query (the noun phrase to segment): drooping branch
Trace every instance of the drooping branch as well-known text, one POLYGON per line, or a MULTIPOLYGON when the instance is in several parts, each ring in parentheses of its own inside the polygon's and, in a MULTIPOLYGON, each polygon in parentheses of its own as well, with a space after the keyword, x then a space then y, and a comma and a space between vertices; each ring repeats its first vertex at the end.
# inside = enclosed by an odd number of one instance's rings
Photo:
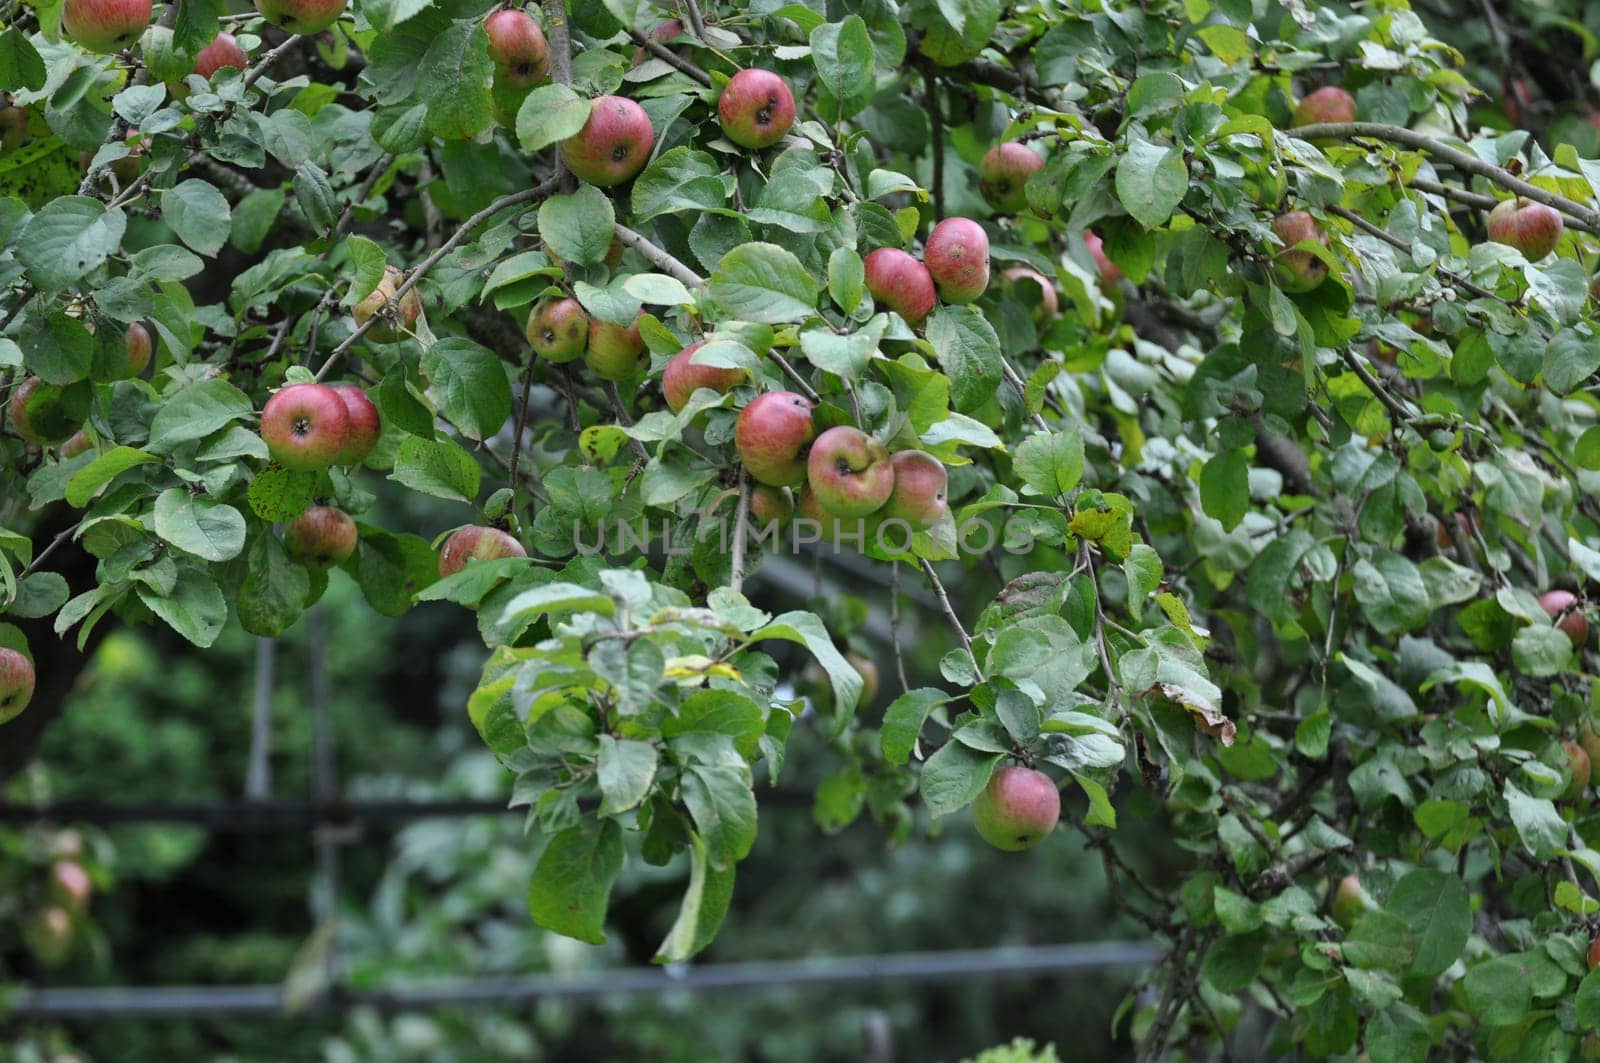
POLYGON ((1383 123, 1351 122, 1347 123, 1318 123, 1294 129, 1295 136, 1304 140, 1366 138, 1388 141, 1423 151, 1448 163, 1456 169, 1482 177, 1520 196, 1549 206, 1568 215, 1575 227, 1600 236, 1600 211, 1556 193, 1552 193, 1517 176, 1507 169, 1485 162, 1476 156, 1412 129, 1383 123))

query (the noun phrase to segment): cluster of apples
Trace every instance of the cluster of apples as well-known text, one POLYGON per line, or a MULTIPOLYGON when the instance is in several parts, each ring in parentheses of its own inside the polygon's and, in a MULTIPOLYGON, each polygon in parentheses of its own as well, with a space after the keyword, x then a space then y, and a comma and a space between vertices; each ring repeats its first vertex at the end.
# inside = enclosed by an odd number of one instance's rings
MULTIPOLYGON (((63 389, 47 383, 37 376, 30 375, 22 380, 12 392, 8 406, 9 421, 14 432, 30 445, 41 447, 59 443, 58 453, 63 458, 70 458, 89 449, 92 443, 66 406, 63 389)), ((125 361, 113 368, 120 379, 139 376, 150 363, 154 348, 153 338, 144 324, 136 322, 127 326, 123 335, 125 361)))
POLYGON ((773 391, 757 396, 739 413, 734 432, 735 444, 746 471, 759 486, 751 502, 756 518, 781 521, 797 510, 829 531, 837 531, 839 520, 901 520, 914 530, 930 528, 947 510, 947 473, 941 461, 924 451, 904 450, 891 454, 882 442, 855 426, 838 425, 814 436, 812 401, 794 392, 773 391), (798 502, 789 492, 798 487, 798 502))
MULTIPOLYGON (((365 460, 381 435, 381 417, 376 407, 359 385, 347 384, 298 383, 282 388, 269 398, 262 411, 260 432, 274 461, 288 470, 318 472, 334 465, 353 466, 365 460)), ((338 507, 321 504, 312 506, 286 526, 283 545, 290 557, 309 568, 328 569, 343 563, 355 552, 359 532, 352 518, 338 507)))
MULTIPOLYGON (((1489 240, 1518 250, 1530 261, 1537 261, 1552 253, 1563 235, 1564 223, 1559 211, 1545 204, 1519 196, 1499 202, 1488 214, 1486 229, 1489 240)), ((1312 252, 1294 249, 1294 245, 1308 239, 1326 245, 1326 236, 1310 213, 1296 210, 1282 213, 1274 220, 1274 232, 1287 248, 1275 256, 1274 267, 1281 287, 1296 294, 1313 290, 1328 277, 1328 265, 1312 252)), ((1306 95, 1294 108, 1291 125, 1296 128, 1320 124, 1342 124, 1356 121, 1356 101, 1348 91, 1338 86, 1324 86, 1306 95)))
POLYGON ((81 862, 84 852, 83 838, 75 831, 65 829, 51 840, 54 861, 50 868, 46 903, 29 915, 22 927, 23 938, 40 963, 47 967, 58 967, 70 954, 78 924, 86 915, 93 891, 91 878, 81 862))
POLYGON ((978 223, 965 217, 951 217, 936 223, 925 242, 922 260, 899 248, 885 247, 870 252, 864 259, 865 286, 879 304, 892 310, 913 327, 921 325, 941 298, 949 304, 969 304, 980 298, 988 288, 990 270, 988 236, 978 223))
POLYGON ((586 365, 601 379, 616 382, 628 379, 637 373, 648 360, 648 351, 641 335, 637 318, 626 326, 590 317, 576 298, 569 297, 550 297, 538 304, 530 315, 526 327, 526 337, 534 352, 551 363, 568 363, 582 356, 586 365))

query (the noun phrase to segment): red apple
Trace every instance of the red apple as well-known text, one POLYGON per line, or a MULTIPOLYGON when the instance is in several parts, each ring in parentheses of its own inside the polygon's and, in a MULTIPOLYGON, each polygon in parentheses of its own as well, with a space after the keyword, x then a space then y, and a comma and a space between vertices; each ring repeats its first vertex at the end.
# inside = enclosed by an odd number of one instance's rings
POLYGON ((979 190, 985 200, 996 210, 1007 213, 1021 212, 1028 207, 1025 185, 1029 176, 1044 167, 1046 161, 1025 144, 1015 141, 1002 143, 991 148, 983 157, 978 166, 979 190))
POLYGON ((788 133, 795 119, 795 101, 787 82, 780 76, 770 71, 758 69, 744 69, 734 75, 722 92, 718 104, 719 119, 725 136, 734 143, 747 148, 762 149, 777 143, 788 133))
POLYGON ((1349 92, 1337 86, 1325 86, 1312 92, 1302 99, 1294 109, 1292 124, 1296 128, 1312 124, 1333 123, 1349 123, 1356 120, 1356 103, 1349 92))
POLYGON ((1519 197, 1502 201, 1490 212, 1487 225, 1489 240, 1518 249, 1530 262, 1542 259, 1553 251, 1561 238, 1564 226, 1563 218, 1553 207, 1524 198, 1519 197))
POLYGON ((440 552, 439 571, 441 578, 460 572, 468 563, 512 557, 527 557, 526 549, 506 531, 497 528, 470 524, 457 530, 446 539, 440 552))
POLYGON ((35 671, 33 663, 25 654, 7 647, 0 647, 0 724, 6 723, 24 711, 31 700, 35 685, 35 671))
POLYGON ((1587 642, 1589 631, 1589 624, 1576 596, 1568 591, 1557 589, 1546 592, 1539 597, 1539 604, 1571 641, 1575 649, 1581 650, 1587 642))
POLYGON ((1596 730, 1595 720, 1587 717, 1580 722, 1578 730, 1578 741, 1590 758, 1591 764, 1600 763, 1600 731, 1596 730))
POLYGON ((1102 237, 1091 231, 1085 231, 1083 239, 1098 270, 1101 287, 1115 288, 1124 275, 1104 251, 1102 237))
POLYGON ((29 140, 28 127, 28 113, 26 109, 16 105, 9 94, 0 93, 0 154, 6 154, 19 148, 29 140))
POLYGON ((772 524, 783 525, 793 516, 795 505, 789 488, 771 486, 759 483, 751 487, 748 506, 748 519, 756 528, 764 528, 772 524))
POLYGON ((554 298, 540 302, 528 319, 526 336, 535 353, 546 360, 555 363, 570 362, 584 353, 589 339, 590 319, 578 301, 572 298, 554 298))
POLYGON ((989 245, 987 236, 981 226, 967 218, 956 217, 942 220, 932 229, 925 246, 923 260, 938 289, 940 297, 949 303, 972 303, 986 291, 989 277, 989 245))
POLYGON ((347 0, 253 0, 258 12, 268 21, 290 33, 304 35, 319 33, 329 28, 339 19, 346 7, 347 0))
POLYGON ((59 456, 63 459, 69 459, 86 452, 92 448, 92 443, 84 430, 80 429, 66 439, 59 447, 59 456))
POLYGON ((46 383, 36 376, 29 376, 17 385, 10 398, 9 412, 13 430, 22 438, 30 443, 44 445, 64 439, 74 431, 76 426, 67 416, 60 387, 46 383))
POLYGON ((913 328, 921 324, 936 305, 937 298, 932 277, 927 268, 912 255, 898 248, 878 248, 864 258, 865 286, 879 304, 898 314, 913 328))
POLYGON ((219 32, 216 37, 197 54, 194 67, 194 73, 209 81, 218 71, 226 67, 242 72, 249 68, 248 56, 238 44, 234 36, 226 32, 219 32))
POLYGON ((974 823, 980 835, 994 847, 1007 851, 1019 851, 1031 848, 1053 831, 1060 817, 1060 794, 1051 778, 1042 772, 1026 767, 1007 765, 998 768, 974 803, 974 823))
POLYGON ((288 469, 300 471, 317 471, 331 466, 344 449, 349 435, 349 413, 344 400, 330 387, 314 383, 299 383, 280 389, 267 402, 261 415, 261 433, 273 460, 288 469))
POLYGON ((349 425, 345 445, 334 460, 334 464, 352 466, 361 464, 374 448, 381 435, 381 417, 376 406, 360 386, 352 383, 336 383, 329 386, 345 404, 349 425))
POLYGON ((772 391, 758 396, 742 410, 735 426, 735 444, 746 470, 757 481, 774 487, 795 486, 805 480, 807 469, 802 453, 813 437, 812 412, 813 404, 804 397, 790 391, 772 391))
POLYGON ((1562 747, 1567 756, 1569 784, 1561 795, 1564 800, 1572 801, 1580 799, 1590 782, 1592 763, 1585 749, 1577 742, 1570 740, 1563 740, 1562 747))
POLYGON ((419 319, 422 309, 422 301, 417 289, 413 287, 396 301, 394 297, 406 280, 405 273, 393 266, 385 266, 385 275, 374 290, 352 308, 352 314, 358 329, 375 316, 379 319, 365 334, 368 339, 380 343, 397 342, 406 338, 419 319))
POLYGON ((57 967, 65 961, 70 953, 73 939, 73 925, 71 913, 61 905, 52 905, 29 917, 22 930, 24 942, 40 963, 47 968, 57 967))
POLYGON ((65 0, 61 13, 61 26, 64 33, 82 48, 92 52, 110 54, 131 46, 141 37, 150 22, 153 6, 151 0, 65 0))
POLYGON ((484 29, 488 39, 488 54, 494 66, 496 81, 512 88, 530 88, 545 80, 549 73, 549 48, 545 37, 537 22, 520 9, 506 8, 493 13, 485 20, 484 29))
POLYGON ((143 324, 136 322, 127 326, 124 335, 124 342, 127 354, 125 373, 126 377, 136 377, 143 373, 151 360, 154 349, 153 339, 149 331, 143 324))
POLYGON ((585 361, 590 370, 603 380, 618 382, 630 379, 648 365, 648 350, 641 336, 637 318, 629 325, 620 325, 591 318, 585 361))
POLYGON ((828 510, 840 517, 863 517, 880 509, 888 499, 895 485, 895 468, 884 445, 874 437, 852 426, 840 425, 824 431, 812 444, 807 464, 807 482, 819 502, 828 510))
POLYGON ((62 860, 52 865, 50 886, 52 897, 63 906, 78 912, 86 910, 92 894, 92 884, 88 874, 81 864, 71 860, 62 860))
POLYGON ((934 456, 922 451, 907 450, 894 453, 890 460, 894 470, 893 488, 880 512, 881 518, 903 520, 915 530, 925 529, 937 523, 947 511, 948 474, 944 465, 934 456))
POLYGON ((1351 874, 1341 879, 1336 889, 1332 904, 1332 913, 1336 923, 1346 930, 1350 929, 1364 913, 1374 907, 1372 900, 1366 893, 1357 875, 1351 874))
POLYGON ((1296 293, 1308 292, 1319 286, 1328 276, 1329 268, 1323 260, 1309 251, 1293 249, 1296 244, 1306 240, 1313 240, 1326 245, 1326 239, 1314 218, 1306 211, 1291 211, 1280 215, 1273 221, 1274 232, 1287 249, 1279 252, 1274 260, 1275 270, 1280 286, 1286 291, 1296 293))
POLYGON ((581 180, 600 187, 611 187, 632 179, 647 164, 654 141, 654 134, 648 116, 636 102, 622 97, 607 95, 591 100, 590 114, 585 124, 578 133, 560 143, 560 154, 568 169, 581 180))
POLYGON ((876 662, 853 650, 848 650, 842 655, 862 679, 863 686, 857 707, 865 708, 875 700, 879 687, 879 674, 876 662))
POLYGON ((308 509, 286 527, 284 537, 284 548, 292 559, 311 568, 328 569, 343 563, 354 553, 358 543, 358 530, 354 521, 339 508, 319 504, 308 509))
POLYGON ((674 412, 682 411, 696 389, 705 388, 724 394, 735 387, 748 382, 749 373, 742 369, 693 364, 693 354, 705 346, 704 340, 685 347, 667 363, 662 378, 662 391, 669 408, 674 412))
MULTIPOLYGON (((1059 304, 1054 285, 1043 275, 1029 267, 1016 266, 1007 269, 1001 273, 1002 280, 1015 289, 1031 289, 1038 294, 1032 296, 1031 316, 1036 325, 1045 325, 1059 313, 1059 304)), ((1021 296, 1026 302, 1029 296, 1021 296)))
POLYGON ((1600 935, 1597 935, 1592 942, 1587 954, 1587 966, 1592 970, 1600 965, 1600 935))

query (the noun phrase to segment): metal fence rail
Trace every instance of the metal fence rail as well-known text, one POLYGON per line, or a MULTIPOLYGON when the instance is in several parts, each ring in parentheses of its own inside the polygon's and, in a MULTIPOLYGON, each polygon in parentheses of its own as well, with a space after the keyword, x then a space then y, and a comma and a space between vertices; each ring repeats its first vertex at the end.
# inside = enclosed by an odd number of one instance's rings
MULTIPOLYGON (((964 950, 650 968, 625 968, 570 975, 550 974, 419 983, 386 989, 346 988, 309 999, 295 1014, 335 1012, 355 1008, 401 1011, 496 1005, 517 1006, 552 999, 582 1000, 619 995, 766 989, 886 982, 907 983, 1077 972, 1148 965, 1158 959, 1162 951, 1152 942, 1122 941, 964 950)), ((141 1018, 187 1016, 265 1016, 289 1014, 284 988, 276 985, 22 989, 3 999, 0 1018, 40 1021, 79 1018, 141 1018)))

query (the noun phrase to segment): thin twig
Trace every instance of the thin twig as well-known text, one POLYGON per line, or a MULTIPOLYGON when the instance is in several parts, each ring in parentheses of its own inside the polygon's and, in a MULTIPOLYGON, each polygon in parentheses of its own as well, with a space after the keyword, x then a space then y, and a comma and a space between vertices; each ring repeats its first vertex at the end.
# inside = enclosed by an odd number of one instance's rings
MULTIPOLYGON (((1008 359, 1002 355, 1001 362, 1003 374, 1016 391, 1026 410, 1027 407, 1027 396, 1026 385, 1008 359)), ((1038 427, 1047 433, 1051 430, 1049 425, 1040 413, 1028 411, 1038 427)))
POLYGON ((385 302, 371 317, 336 348, 318 371, 314 379, 322 380, 340 358, 373 327, 384 317, 382 311, 392 304, 396 304, 423 279, 434 266, 464 241, 476 227, 504 210, 543 198, 556 188, 556 182, 553 178, 533 188, 501 197, 466 220, 446 242, 416 266, 385 302))
POLYGON ((924 69, 925 101, 930 122, 932 167, 932 193, 935 218, 942 218, 944 213, 944 132, 937 76, 932 68, 924 69))
POLYGON ((353 223, 355 208, 370 196, 378 181, 395 159, 394 154, 385 154, 372 166, 367 178, 357 192, 355 196, 343 209, 335 227, 333 236, 335 240, 345 235, 353 223))
MULTIPOLYGON (((608 381, 604 384, 606 394, 619 423, 626 428, 632 428, 634 421, 627 411, 615 383, 608 381)), ((648 463, 650 456, 642 442, 637 439, 630 437, 630 444, 636 456, 642 461, 648 463)))
POLYGON ((514 433, 508 467, 508 476, 509 484, 514 492, 518 478, 523 438, 525 430, 532 387, 532 380, 536 366, 536 360, 531 351, 528 356, 528 362, 521 379, 521 393, 514 425, 514 433))
POLYGON ((921 566, 933 589, 948 620, 957 634, 973 668, 974 675, 980 682, 984 680, 984 676, 973 651, 971 639, 952 606, 943 584, 930 561, 924 558, 921 562, 921 566))

